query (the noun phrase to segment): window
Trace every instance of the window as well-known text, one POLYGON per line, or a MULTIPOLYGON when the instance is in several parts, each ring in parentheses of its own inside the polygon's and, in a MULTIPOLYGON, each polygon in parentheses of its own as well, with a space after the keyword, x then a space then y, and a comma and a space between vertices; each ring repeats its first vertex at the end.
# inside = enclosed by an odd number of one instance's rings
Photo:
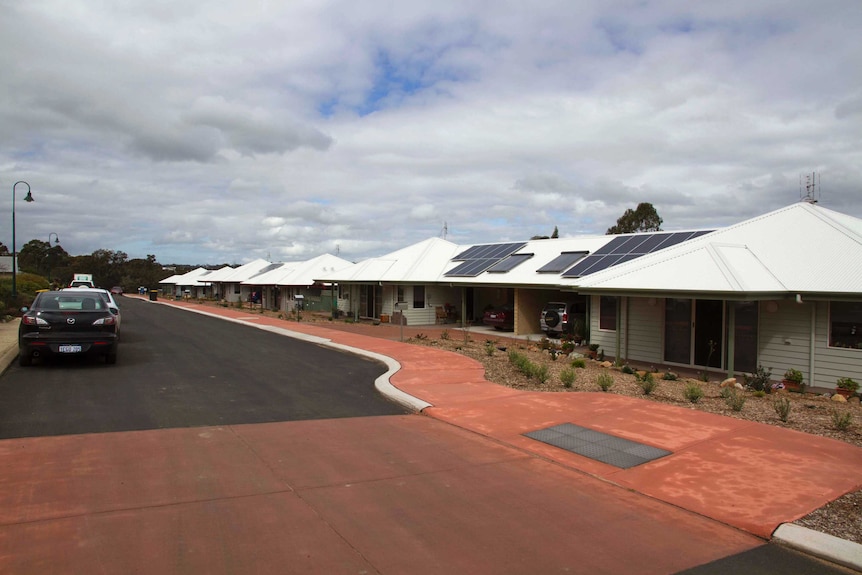
POLYGON ((397 286, 397 297, 396 302, 401 303, 405 302, 404 290, 404 286, 397 286))
POLYGON ((600 313, 599 328, 605 330, 616 331, 617 313, 617 298, 608 296, 601 296, 600 301, 600 313))
POLYGON ((830 322, 829 345, 833 347, 857 349, 862 349, 862 302, 830 302, 830 322))
POLYGON ((237 283, 238 284, 233 284, 234 286, 234 294, 240 294, 241 292, 241 285, 237 283))
POLYGON ((417 285, 413 287, 413 309, 425 309, 425 285, 417 285))

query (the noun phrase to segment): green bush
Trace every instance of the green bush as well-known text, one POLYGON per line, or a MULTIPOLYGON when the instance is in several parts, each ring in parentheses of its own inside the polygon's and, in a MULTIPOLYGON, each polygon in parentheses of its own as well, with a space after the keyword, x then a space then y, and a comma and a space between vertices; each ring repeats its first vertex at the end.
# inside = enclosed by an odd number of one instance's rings
POLYGON ((725 399, 727 404, 732 410, 737 412, 741 411, 746 401, 746 397, 742 393, 738 393, 735 389, 727 388, 731 390, 725 399))
POLYGON ((575 368, 583 369, 586 368, 586 361, 582 358, 576 358, 571 362, 571 366, 575 368))
POLYGON ((679 378, 678 377, 676 373, 669 371, 667 371, 663 374, 662 379, 670 381, 675 381, 679 378))
POLYGON ((656 389, 658 384, 654 377, 652 373, 646 372, 643 376, 638 378, 638 382, 643 391, 645 395, 649 395, 656 389))
POLYGON ((831 413, 832 422, 836 430, 845 431, 852 425, 852 414, 848 411, 842 412, 834 408, 831 413))
POLYGON ((703 388, 699 384, 695 383, 689 383, 686 387, 683 393, 686 400, 694 404, 699 402, 704 395, 703 388))
POLYGON ((789 398, 783 397, 778 397, 774 400, 773 405, 774 409, 777 415, 782 422, 786 422, 788 421, 791 410, 792 403, 789 398))
POLYGON ((604 372, 598 375, 597 382, 602 391, 606 392, 613 386, 614 382, 612 375, 606 372, 604 372))
POLYGON ((490 343, 486 343, 485 348, 486 355, 491 358, 494 354, 496 349, 494 343, 492 342, 488 342, 490 343))
POLYGON ((763 391, 767 393, 771 392, 771 385, 770 381, 771 375, 771 369, 764 368, 759 364, 756 370, 753 374, 744 374, 745 387, 754 391, 763 391))
POLYGON ((560 379, 562 383, 565 388, 571 388, 576 380, 576 374, 573 368, 564 368, 560 373, 560 379))
POLYGON ((622 373, 627 374, 631 374, 635 373, 634 369, 630 366, 627 364, 622 366, 621 371, 622 373))

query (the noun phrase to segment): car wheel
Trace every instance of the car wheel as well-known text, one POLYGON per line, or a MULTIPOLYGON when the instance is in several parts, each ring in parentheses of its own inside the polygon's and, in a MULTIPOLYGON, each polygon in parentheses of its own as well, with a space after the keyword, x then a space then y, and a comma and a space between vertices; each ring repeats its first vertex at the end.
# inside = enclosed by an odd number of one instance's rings
POLYGON ((32 365, 32 357, 30 354, 26 354, 19 351, 18 362, 21 367, 28 367, 32 365))
POLYGON ((545 311, 545 322, 548 327, 554 327, 558 325, 560 321, 560 316, 558 312, 553 310, 545 311))
POLYGON ((117 354, 116 350, 111 352, 107 353, 105 357, 105 363, 109 365, 111 365, 116 364, 117 360, 117 354))

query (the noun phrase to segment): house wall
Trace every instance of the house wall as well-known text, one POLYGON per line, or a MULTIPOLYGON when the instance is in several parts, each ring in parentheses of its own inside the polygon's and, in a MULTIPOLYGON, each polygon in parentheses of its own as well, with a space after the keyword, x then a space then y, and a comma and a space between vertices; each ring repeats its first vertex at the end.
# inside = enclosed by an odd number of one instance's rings
POLYGON ((858 349, 828 347, 829 321, 829 307, 828 302, 818 302, 816 316, 815 360, 814 379, 814 386, 833 390, 836 386, 836 380, 840 377, 849 377, 862 384, 862 350, 858 349))
MULTIPOLYGON (((600 322, 600 296, 595 295, 590 297, 590 316, 589 320, 590 326, 590 344, 597 344, 607 358, 615 358, 616 350, 617 334, 616 330, 602 330, 599 328, 600 322)), ((626 321, 626 298, 621 298, 621 304, 619 310, 621 317, 622 332, 621 337, 620 344, 621 355, 626 354, 626 339, 625 335, 626 321)))
MULTIPOLYGON (((460 318, 460 289, 448 286, 430 285, 425 285, 425 295, 424 308, 414 308, 414 285, 403 285, 404 301, 408 307, 402 312, 408 325, 432 325, 436 323, 436 310, 437 306, 444 307, 448 304, 453 306, 458 310, 458 314, 460 318)), ((391 319, 396 309, 398 285, 385 285, 383 288, 381 314, 386 315, 391 319)))
MULTIPOLYGON (((628 311, 623 315, 625 340, 627 345, 623 354, 624 359, 637 362, 658 365, 663 362, 663 348, 664 302, 663 298, 638 298, 628 298, 628 311)), ((598 307, 592 309, 598 310, 598 307)))
POLYGON ((791 300, 765 302, 760 307, 760 321, 758 335, 758 364, 772 371, 772 380, 780 380, 786 370, 792 367, 802 371, 806 385, 811 382, 810 371, 811 315, 813 303, 799 304, 791 300))

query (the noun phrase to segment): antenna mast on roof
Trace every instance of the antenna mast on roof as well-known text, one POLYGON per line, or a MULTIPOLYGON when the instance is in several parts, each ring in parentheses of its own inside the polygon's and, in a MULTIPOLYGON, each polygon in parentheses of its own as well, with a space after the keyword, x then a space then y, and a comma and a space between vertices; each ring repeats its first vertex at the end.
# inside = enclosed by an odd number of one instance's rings
POLYGON ((443 223, 442 234, 442 238, 445 240, 447 238, 448 230, 448 226, 446 221, 444 221, 443 223))
POLYGON ((805 175, 804 194, 803 193, 803 176, 800 175, 800 200, 812 204, 817 203, 820 195, 820 177, 818 173, 813 172, 809 175, 805 175))

